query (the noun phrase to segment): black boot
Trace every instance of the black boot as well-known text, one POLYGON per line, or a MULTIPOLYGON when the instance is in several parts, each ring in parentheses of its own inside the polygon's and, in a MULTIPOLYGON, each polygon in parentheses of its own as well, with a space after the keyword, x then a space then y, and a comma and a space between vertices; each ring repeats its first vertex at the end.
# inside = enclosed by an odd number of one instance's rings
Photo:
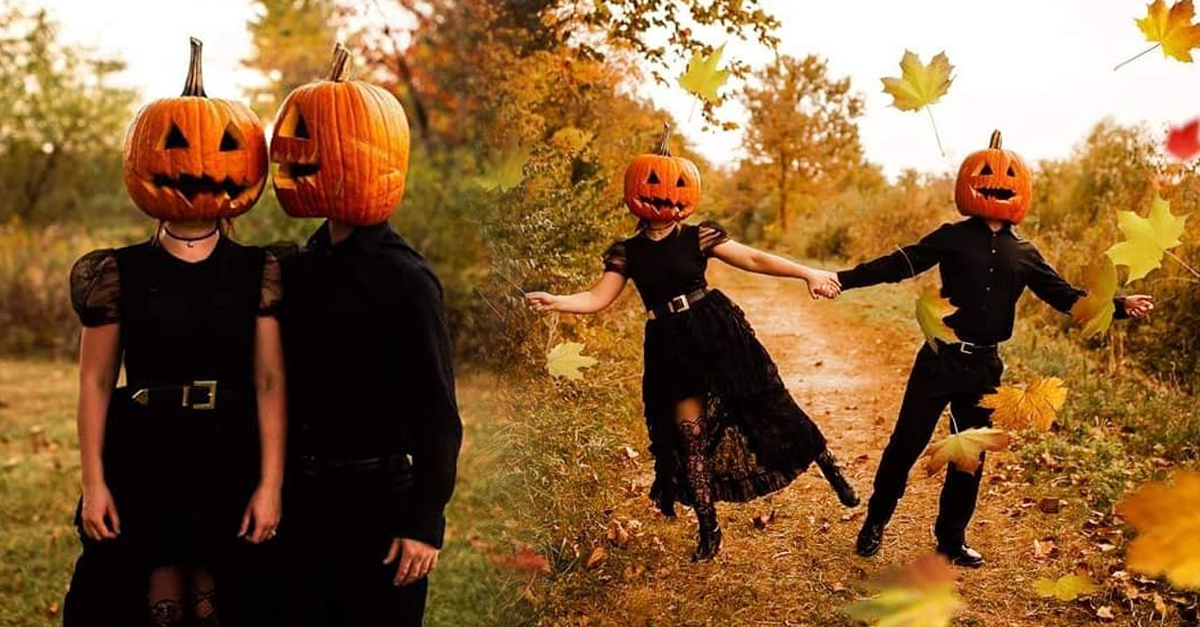
POLYGON ((722 533, 716 518, 715 509, 708 512, 697 509, 697 516, 699 520, 699 542, 692 558, 692 562, 712 560, 719 551, 722 538, 722 533))
POLYGON ((873 521, 868 517, 858 535, 856 545, 856 552, 859 556, 866 557, 870 557, 876 554, 880 550, 885 524, 873 521))
POLYGON ((847 507, 855 507, 860 503, 860 499, 853 488, 843 474, 832 454, 826 449, 814 460, 836 493, 841 503, 847 507))

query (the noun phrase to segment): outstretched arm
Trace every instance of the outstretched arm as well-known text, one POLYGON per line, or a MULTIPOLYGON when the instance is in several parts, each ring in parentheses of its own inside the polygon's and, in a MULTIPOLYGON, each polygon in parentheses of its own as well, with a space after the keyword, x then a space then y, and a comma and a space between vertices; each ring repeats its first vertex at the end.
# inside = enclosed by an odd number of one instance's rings
POLYGON ((611 305, 621 293, 626 283, 626 277, 616 271, 605 271, 601 277, 589 290, 565 296, 551 294, 544 292, 530 292, 525 295, 536 310, 543 311, 554 311, 566 313, 588 314, 600 311, 611 305))
MULTIPOLYGON (((1025 273, 1025 281, 1037 297, 1063 313, 1069 313, 1079 299, 1086 296, 1086 292, 1071 285, 1045 260, 1036 248, 1031 247, 1025 273)), ((1114 298, 1115 313, 1113 318, 1120 319, 1132 317, 1141 318, 1148 316, 1154 310, 1153 297, 1146 295, 1137 294, 1114 298)))
POLYGON ((944 241, 951 236, 949 230, 952 225, 944 225, 923 238, 918 242, 898 249, 894 252, 870 261, 862 263, 849 270, 840 271, 836 274, 844 290, 875 285, 881 283, 894 283, 917 276, 940 262, 944 241))
POLYGON ((835 273, 812 268, 731 240, 727 240, 710 248, 712 255, 730 265, 746 271, 772 276, 801 279, 808 285, 810 294, 814 299, 820 296, 834 297, 842 290, 835 273))

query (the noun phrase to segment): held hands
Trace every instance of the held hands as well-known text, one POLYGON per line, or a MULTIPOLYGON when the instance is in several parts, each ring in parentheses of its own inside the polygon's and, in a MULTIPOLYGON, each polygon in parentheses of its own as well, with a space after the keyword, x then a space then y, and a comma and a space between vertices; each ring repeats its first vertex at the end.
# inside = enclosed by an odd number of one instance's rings
POLYGON ((815 270, 812 274, 806 281, 810 295, 814 300, 821 298, 834 299, 839 296, 842 288, 836 273, 827 271, 815 270))
POLYGON ((85 487, 83 491, 82 508, 82 524, 84 532, 89 538, 99 541, 117 538, 120 533, 120 521, 113 497, 104 483, 92 488, 85 487))
POLYGON ((399 559, 396 573, 393 583, 397 586, 405 586, 415 582, 427 576, 436 567, 440 552, 437 548, 416 540, 398 537, 393 539, 392 543, 387 555, 383 561, 384 564, 391 564, 399 559))
POLYGON ((536 311, 556 311, 562 297, 544 292, 531 292, 525 294, 525 297, 536 311))
POLYGON ((251 497, 243 516, 238 536, 253 544, 258 544, 274 538, 281 514, 281 498, 279 489, 260 485, 251 497))
POLYGON ((1153 296, 1137 294, 1124 297, 1124 303, 1126 311, 1131 318, 1146 318, 1154 309, 1153 296))

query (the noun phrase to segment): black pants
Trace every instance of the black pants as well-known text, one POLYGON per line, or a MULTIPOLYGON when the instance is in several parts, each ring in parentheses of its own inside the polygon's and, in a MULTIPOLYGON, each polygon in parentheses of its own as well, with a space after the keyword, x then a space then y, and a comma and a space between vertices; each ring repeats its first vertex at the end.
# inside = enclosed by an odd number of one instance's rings
POLYGON ((291 473, 293 479, 284 499, 292 501, 278 534, 288 573, 283 578, 287 583, 283 602, 286 627, 418 627, 422 625, 428 586, 427 578, 401 588, 393 584, 399 560, 387 565, 382 563, 393 540, 396 516, 401 512, 411 478, 406 472, 399 476, 393 471, 338 470, 310 472, 301 470, 291 473))
MULTIPOLYGON (((949 405, 957 430, 991 426, 991 410, 977 406, 981 396, 994 392, 1000 381, 1004 365, 994 350, 965 354, 955 346, 942 345, 936 354, 926 343, 918 354, 910 376, 895 428, 885 449, 874 482, 874 493, 869 501, 868 522, 883 523, 889 521, 905 489, 910 470, 926 448, 944 409, 949 405)), ((966 473, 949 464, 941 494, 935 532, 939 546, 950 548, 963 544, 965 531, 975 509, 983 465, 975 473, 966 473)))

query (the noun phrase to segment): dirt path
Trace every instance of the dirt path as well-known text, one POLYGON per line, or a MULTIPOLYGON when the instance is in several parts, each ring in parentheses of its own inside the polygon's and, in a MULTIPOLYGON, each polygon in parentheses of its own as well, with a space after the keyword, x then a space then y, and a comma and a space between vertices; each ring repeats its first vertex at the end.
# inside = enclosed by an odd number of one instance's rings
MULTIPOLYGON (((853 304, 813 302, 798 283, 715 270, 711 279, 742 306, 759 335, 776 360, 792 394, 821 427, 865 503, 852 511, 843 508, 814 468, 776 495, 748 504, 723 504, 718 508, 726 536, 723 551, 713 564, 692 565, 686 560, 694 544, 694 518, 670 522, 649 510, 644 495, 632 496, 613 511, 616 520, 636 519, 644 532, 624 550, 610 553, 617 561, 603 597, 580 613, 581 624, 656 625, 853 625, 840 608, 869 593, 862 580, 933 550, 931 531, 943 474, 928 478, 918 465, 910 477, 909 489, 887 531, 883 550, 873 559, 858 558, 852 550, 879 457, 892 428, 912 358, 920 342, 915 326, 873 326, 852 313, 853 304), (766 529, 755 529, 753 518, 776 512, 766 529)), ((982 570, 961 572, 960 592, 969 607, 955 625, 1019 626, 1094 624, 1083 608, 1039 599, 1032 589, 1034 579, 1065 575, 1075 564, 1035 562, 1033 540, 1052 538, 1063 548, 1079 540, 1057 519, 1024 502, 1021 485, 1004 480, 1013 470, 1011 453, 990 457, 978 510, 967 537, 990 561, 982 570)))

